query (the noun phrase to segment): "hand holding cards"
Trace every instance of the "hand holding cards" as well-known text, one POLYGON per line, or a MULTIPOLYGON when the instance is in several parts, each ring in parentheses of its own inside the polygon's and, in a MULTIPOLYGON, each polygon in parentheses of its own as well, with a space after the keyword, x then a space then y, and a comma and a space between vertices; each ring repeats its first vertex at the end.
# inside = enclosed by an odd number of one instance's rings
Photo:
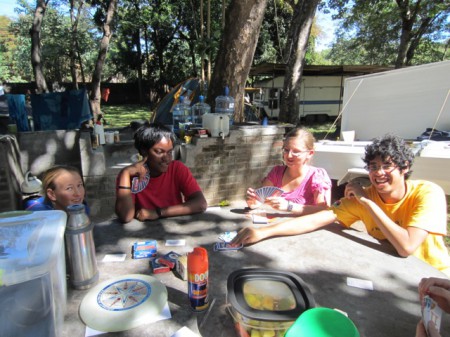
POLYGON ((255 190, 255 195, 256 193, 257 198, 261 203, 265 203, 266 198, 271 197, 281 196, 284 192, 283 190, 274 186, 265 186, 255 190))
POLYGON ((132 179, 131 186, 131 192, 134 194, 138 193, 145 189, 145 188, 148 184, 150 180, 150 173, 147 164, 144 164, 144 167, 146 171, 146 173, 142 178, 142 179, 139 177, 135 177, 132 179))
POLYGON ((429 322, 432 322, 435 326, 438 332, 440 329, 442 314, 442 310, 432 298, 427 295, 423 297, 422 310, 422 317, 423 323, 428 334, 428 326, 429 322))
POLYGON ((237 232, 236 231, 233 231, 229 232, 220 233, 219 238, 223 242, 216 242, 213 247, 213 250, 216 251, 237 250, 241 249, 243 246, 242 244, 237 246, 234 246, 230 244, 230 243, 237 234, 237 232))
POLYGON ((223 241, 224 242, 228 243, 232 241, 237 234, 237 231, 230 231, 222 233, 219 235, 219 239, 223 241))

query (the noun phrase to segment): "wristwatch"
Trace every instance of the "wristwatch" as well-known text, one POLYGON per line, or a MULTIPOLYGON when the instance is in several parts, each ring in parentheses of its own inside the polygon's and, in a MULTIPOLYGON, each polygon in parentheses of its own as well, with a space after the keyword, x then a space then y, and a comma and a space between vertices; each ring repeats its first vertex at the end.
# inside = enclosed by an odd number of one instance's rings
POLYGON ((162 216, 161 208, 156 208, 155 210, 158 216, 158 218, 161 218, 162 216))
POLYGON ((291 212, 293 208, 294 205, 289 201, 288 202, 287 211, 291 212))

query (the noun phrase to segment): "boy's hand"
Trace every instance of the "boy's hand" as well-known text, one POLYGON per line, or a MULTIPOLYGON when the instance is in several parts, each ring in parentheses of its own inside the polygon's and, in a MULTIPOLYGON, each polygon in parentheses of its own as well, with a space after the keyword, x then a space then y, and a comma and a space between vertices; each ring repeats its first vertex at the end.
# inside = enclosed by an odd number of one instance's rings
POLYGON ((261 233, 258 229, 251 227, 247 227, 242 229, 241 229, 235 237, 230 243, 233 246, 245 245, 255 243, 260 241, 265 238, 261 235, 261 233))

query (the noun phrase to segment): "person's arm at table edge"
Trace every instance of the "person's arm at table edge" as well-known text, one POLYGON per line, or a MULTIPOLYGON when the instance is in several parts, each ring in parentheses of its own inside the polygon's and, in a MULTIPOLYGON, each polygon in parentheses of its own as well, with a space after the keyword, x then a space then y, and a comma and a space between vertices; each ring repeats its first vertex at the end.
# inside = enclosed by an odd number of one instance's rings
POLYGON ((120 172, 118 180, 118 184, 116 194, 115 211, 120 221, 125 222, 129 222, 134 219, 135 213, 135 206, 132 198, 131 187, 131 178, 128 170, 125 169, 120 172))
POLYGON ((185 215, 200 213, 204 212, 207 208, 208 204, 201 190, 193 193, 187 198, 185 202, 180 204, 167 207, 161 209, 161 217, 169 217, 185 215))
POLYGON ((410 226, 406 228, 401 227, 389 218, 377 204, 368 198, 362 197, 358 201, 367 207, 378 227, 389 242, 393 245, 397 252, 402 257, 407 257, 413 254, 426 238, 428 234, 426 230, 416 227, 410 226))
POLYGON ((317 213, 303 216, 272 225, 259 228, 248 227, 242 229, 231 243, 234 245, 255 243, 268 238, 278 236, 289 236, 303 234, 317 230, 330 224, 336 222, 337 218, 333 211, 329 210, 324 210, 317 213))
POLYGON ((207 203, 202 191, 198 191, 191 194, 184 203, 177 204, 162 208, 150 209, 141 209, 136 211, 136 217, 139 221, 154 220, 161 218, 171 217, 178 216, 200 213, 205 211, 207 207, 207 203))
POLYGON ((323 192, 314 191, 315 205, 304 205, 293 203, 291 212, 298 215, 306 215, 316 213, 320 211, 325 210, 329 208, 330 204, 329 200, 331 200, 331 190, 327 190, 323 192))

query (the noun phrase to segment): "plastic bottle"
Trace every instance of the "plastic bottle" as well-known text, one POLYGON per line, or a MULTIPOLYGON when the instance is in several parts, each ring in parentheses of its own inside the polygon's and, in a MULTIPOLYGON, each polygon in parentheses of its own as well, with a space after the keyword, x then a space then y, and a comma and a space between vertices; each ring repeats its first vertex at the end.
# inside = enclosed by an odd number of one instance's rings
POLYGON ((202 247, 195 247, 192 252, 188 253, 187 260, 188 286, 188 295, 191 307, 195 311, 202 311, 208 308, 209 304, 208 295, 208 257, 207 250, 202 247))
POLYGON ((72 285, 75 289, 88 289, 98 281, 99 275, 96 259, 94 242, 93 237, 93 224, 86 213, 84 204, 75 204, 67 207, 68 216, 65 234, 65 238, 67 250, 67 256, 69 267, 70 280, 72 285))
POLYGON ((100 119, 99 117, 94 126, 94 134, 98 135, 99 143, 100 145, 104 145, 106 142, 105 137, 104 126, 102 125, 101 118, 100 119))
POLYGON ((229 116, 230 123, 230 127, 233 123, 234 119, 234 98, 229 96, 229 90, 228 86, 226 86, 224 92, 224 96, 220 96, 216 97, 215 104, 215 113, 219 113, 226 114, 229 116))
POLYGON ((198 102, 192 106, 191 111, 191 120, 194 127, 202 127, 202 116, 207 113, 211 113, 211 108, 208 104, 204 102, 204 96, 200 95, 199 98, 199 102, 198 102))
POLYGON ((33 176, 29 170, 28 172, 26 172, 24 180, 21 185, 21 190, 23 197, 23 209, 26 209, 36 203, 40 202, 41 196, 40 194, 42 186, 42 181, 33 176))
POLYGON ((173 131, 183 140, 184 138, 186 127, 190 122, 190 110, 189 106, 184 103, 184 97, 180 95, 179 99, 179 103, 175 105, 175 106, 172 112, 173 122, 173 131))
POLYGON ((184 97, 184 101, 183 103, 187 105, 190 109, 191 102, 190 98, 192 93, 192 90, 186 89, 186 91, 183 97, 184 97))
POLYGON ((119 143, 120 141, 120 135, 119 131, 114 131, 114 143, 119 143))

